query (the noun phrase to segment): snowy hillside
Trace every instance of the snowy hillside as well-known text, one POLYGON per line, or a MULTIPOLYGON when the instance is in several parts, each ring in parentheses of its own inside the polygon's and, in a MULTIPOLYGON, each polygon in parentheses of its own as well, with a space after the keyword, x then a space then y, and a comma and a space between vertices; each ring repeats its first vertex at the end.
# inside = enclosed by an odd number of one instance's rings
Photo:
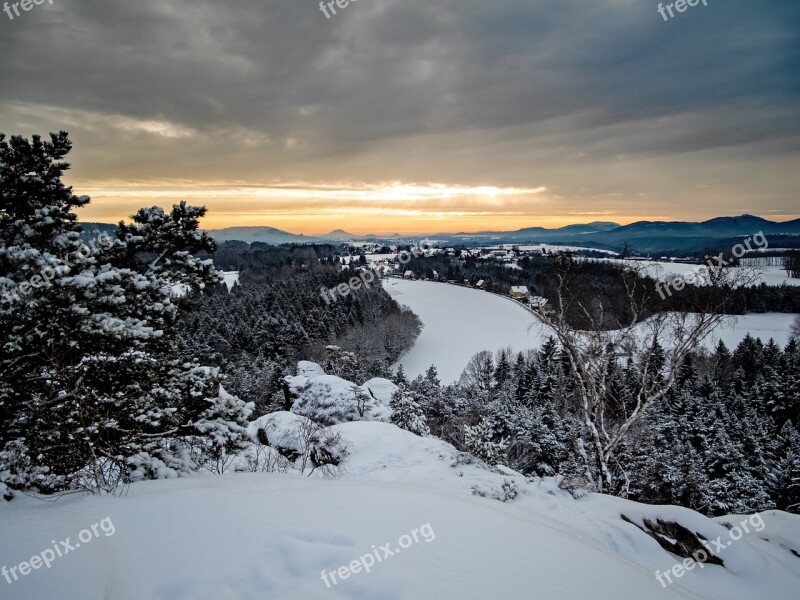
MULTIPOLYGON (((18 600, 107 598, 117 600, 224 600, 324 598, 477 599, 492 597, 559 599, 723 598, 789 598, 800 583, 800 561, 791 552, 800 549, 800 518, 783 513, 760 514, 757 527, 719 552, 726 566, 706 565, 662 586, 654 574, 671 570, 680 560, 620 516, 639 524, 644 518, 674 520, 712 540, 729 540, 729 529, 690 510, 673 507, 649 507, 606 496, 588 495, 577 500, 555 487, 553 480, 527 482, 520 475, 491 471, 438 440, 421 438, 385 423, 357 422, 340 426, 351 447, 350 465, 344 479, 336 481, 270 473, 239 473, 133 484, 122 498, 68 496, 52 504, 24 497, 0 506, 2 563, 11 567, 70 537, 74 550, 6 586, 6 596, 18 600), (472 487, 489 495, 513 479, 518 495, 506 502, 473 494, 472 487), (81 531, 104 519, 113 523, 83 546, 76 542, 81 531)), ((717 519, 735 525, 746 517, 717 519)))
POLYGON ((434 282, 385 279, 383 283, 384 289, 400 304, 409 306, 422 320, 424 327, 413 348, 399 360, 408 376, 413 378, 425 372, 431 364, 435 364, 443 382, 452 382, 458 379, 470 358, 480 350, 495 350, 509 346, 516 351, 539 347, 544 338, 541 329, 530 312, 514 301, 476 289, 434 282))
MULTIPOLYGON (((665 261, 648 261, 636 263, 645 267, 645 273, 651 277, 666 280, 676 277, 684 277, 691 272, 696 272, 700 265, 665 261)), ((755 269, 758 277, 756 284, 764 283, 773 286, 787 285, 794 286, 800 286, 800 279, 788 277, 784 268, 776 266, 766 266, 755 269)), ((579 260, 610 262, 614 264, 618 262, 613 259, 580 258, 579 260)))
POLYGON ((723 341, 729 348, 735 347, 748 333, 752 336, 761 338, 765 342, 772 337, 781 348, 789 342, 789 329, 796 315, 785 313, 765 313, 761 314, 750 314, 742 316, 737 316, 734 320, 719 327, 705 341, 706 348, 716 345, 719 340, 723 341))
MULTIPOLYGON (((516 351, 539 347, 547 336, 530 312, 512 300, 476 289, 433 282, 387 279, 383 281, 384 287, 397 302, 409 306, 422 320, 424 327, 413 348, 398 361, 411 378, 423 373, 431 364, 435 364, 443 382, 452 382, 457 380, 470 358, 477 352, 484 350, 494 351, 509 346, 516 351)), ((706 340, 706 346, 711 347, 721 339, 731 348, 736 346, 748 333, 765 341, 772 337, 781 347, 787 343, 789 327, 795 315, 784 313, 767 313, 740 316, 722 326, 706 340)))

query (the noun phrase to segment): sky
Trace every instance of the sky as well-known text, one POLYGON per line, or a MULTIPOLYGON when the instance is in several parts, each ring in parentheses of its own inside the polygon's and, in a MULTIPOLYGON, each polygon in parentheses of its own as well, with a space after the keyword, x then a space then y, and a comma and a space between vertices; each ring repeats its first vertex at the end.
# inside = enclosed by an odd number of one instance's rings
POLYGON ((800 217, 800 4, 795 0, 708 0, 664 20, 654 0, 354 0, 327 17, 314 0, 47 0, 15 16, 13 2, 0 15, 0 132, 27 136, 66 129, 74 143, 67 183, 93 200, 79 215, 83 221, 116 222, 144 206, 168 206, 181 200, 209 207, 204 228, 263 225, 312 235, 340 228, 355 233, 420 233, 514 229, 597 221, 692 220, 749 213, 780 221, 800 217))

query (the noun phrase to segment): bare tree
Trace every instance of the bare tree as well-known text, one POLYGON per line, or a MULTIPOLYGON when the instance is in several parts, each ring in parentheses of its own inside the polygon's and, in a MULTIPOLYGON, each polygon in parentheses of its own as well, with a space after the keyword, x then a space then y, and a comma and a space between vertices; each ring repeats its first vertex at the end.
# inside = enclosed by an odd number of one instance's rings
POLYGON ((784 259, 784 267, 789 277, 794 278, 800 278, 800 251, 789 251, 784 259))
POLYGON ((357 386, 353 386, 352 391, 354 398, 354 405, 359 416, 363 418, 367 412, 373 400, 373 396, 362 388, 357 386))
POLYGON ((491 390, 493 384, 495 367, 492 352, 485 350, 477 353, 471 358, 464 370, 460 378, 460 382, 465 385, 474 387, 482 391, 487 391, 491 390))
POLYGON ((627 493, 627 478, 619 461, 622 444, 650 406, 664 397, 674 384, 680 368, 687 356, 721 323, 730 317, 724 314, 725 306, 736 286, 753 284, 758 274, 737 268, 708 268, 693 279, 702 288, 698 295, 704 299, 691 313, 648 313, 654 293, 652 280, 643 276, 643 264, 627 261, 620 270, 617 291, 588 292, 586 278, 573 277, 576 263, 565 257, 558 259, 555 271, 556 283, 552 311, 536 313, 537 321, 556 338, 564 355, 586 439, 578 440, 578 449, 583 457, 587 477, 598 491, 627 493), (615 396, 610 387, 609 376, 613 366, 626 358, 633 360, 628 389, 633 389, 633 398, 625 402, 615 396))
POLYGON ((790 339, 795 339, 800 344, 800 315, 797 315, 793 321, 790 327, 789 336, 790 334, 790 339))
POLYGON ((238 470, 244 472, 256 472, 287 473, 291 471, 292 463, 287 458, 274 449, 260 444, 254 444, 242 454, 241 463, 238 467, 238 470))
POLYGON ((316 469, 321 468, 326 475, 332 476, 336 475, 346 459, 348 452, 347 443, 336 426, 324 426, 320 419, 316 418, 313 404, 306 408, 297 420, 291 435, 295 443, 294 446, 302 449, 297 465, 301 474, 305 474, 307 470, 309 477, 316 469))

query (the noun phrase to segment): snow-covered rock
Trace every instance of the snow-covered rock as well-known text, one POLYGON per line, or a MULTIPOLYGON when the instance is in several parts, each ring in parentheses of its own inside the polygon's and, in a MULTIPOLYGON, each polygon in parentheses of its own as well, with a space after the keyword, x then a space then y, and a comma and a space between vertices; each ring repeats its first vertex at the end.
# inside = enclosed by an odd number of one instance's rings
POLYGON ((324 369, 317 363, 309 361, 299 361, 297 364, 297 372, 298 376, 303 376, 310 379, 321 375, 325 375, 324 369))
POLYGON ((365 382, 361 387, 363 388, 374 398, 384 406, 389 407, 392 396, 398 388, 392 381, 384 378, 373 378, 365 382))
MULTIPOLYGON (((298 365, 298 375, 285 377, 285 381, 293 398, 291 412, 303 415, 327 425, 361 420, 374 421, 388 421, 391 417, 391 410, 370 393, 369 389, 333 375, 324 374, 320 366, 315 363, 301 361, 298 365)), ((384 392, 387 386, 376 385, 380 392, 384 392)))
POLYGON ((306 441, 300 433, 302 429, 308 427, 309 419, 301 415, 286 411, 280 411, 260 417, 248 425, 247 432, 253 441, 273 448, 279 451, 286 451, 301 454, 306 452, 306 441))

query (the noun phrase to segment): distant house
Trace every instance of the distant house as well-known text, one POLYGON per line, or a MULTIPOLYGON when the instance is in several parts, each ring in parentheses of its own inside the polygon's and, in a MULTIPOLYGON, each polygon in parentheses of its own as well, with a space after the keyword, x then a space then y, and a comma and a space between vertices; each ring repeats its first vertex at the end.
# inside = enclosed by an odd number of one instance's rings
POLYGON ((416 277, 413 271, 409 270, 408 270, 404 273, 403 278, 405 279, 414 280, 417 278, 416 277))
POLYGON ((524 301, 530 298, 530 293, 527 286, 511 286, 509 293, 510 296, 515 299, 524 301))
POLYGON ((539 309, 543 307, 547 304, 548 300, 546 298, 539 296, 531 296, 528 301, 530 306, 535 309, 539 309))
POLYGON ((481 279, 474 286, 480 289, 485 289, 486 285, 486 284, 485 280, 481 279))

